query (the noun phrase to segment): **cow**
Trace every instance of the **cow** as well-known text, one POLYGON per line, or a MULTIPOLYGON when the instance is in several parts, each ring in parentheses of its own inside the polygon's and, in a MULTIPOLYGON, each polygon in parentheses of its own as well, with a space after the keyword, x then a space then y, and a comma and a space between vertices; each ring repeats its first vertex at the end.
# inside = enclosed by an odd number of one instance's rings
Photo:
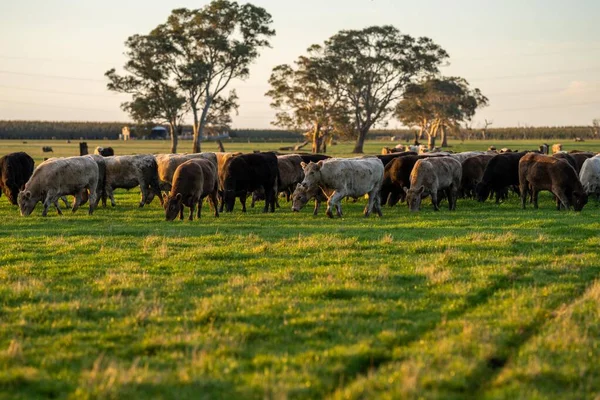
POLYGON ((187 161, 178 166, 174 174, 170 192, 169 195, 163 194, 164 198, 165 217, 167 221, 173 221, 179 213, 180 220, 183 220, 184 205, 190 208, 189 220, 193 222, 193 214, 197 205, 197 218, 200 219, 203 199, 207 196, 214 211, 214 216, 219 217, 217 193, 218 193, 218 180, 217 165, 210 160, 199 158, 195 158, 187 161))
POLYGON ((481 182, 475 187, 476 194, 478 202, 483 202, 487 200, 492 192, 496 194, 496 203, 498 204, 501 198, 507 196, 507 188, 514 187, 518 187, 519 183, 519 161, 527 152, 511 152, 496 155, 489 161, 486 167, 481 182))
MULTIPOLYGON (((290 154, 288 155, 281 155, 277 156, 278 160, 278 168, 279 172, 278 189, 278 193, 284 193, 286 197, 286 201, 289 202, 291 194, 295 188, 297 184, 301 182, 304 177, 304 173, 301 164, 303 160, 298 154, 290 154)), ((251 205, 252 209, 257 201, 265 199, 265 193, 263 187, 253 192, 251 205)), ((276 206, 279 207, 278 201, 276 198, 276 206)))
POLYGON ((388 165, 394 159, 399 157, 403 157, 411 155, 416 155, 418 154, 416 152, 408 151, 405 152, 401 152, 384 155, 377 155, 376 157, 381 160, 384 165, 384 167, 388 165))
POLYGON ((116 204, 113 193, 114 189, 120 188, 129 190, 140 185, 141 194, 140 207, 150 203, 156 195, 163 206, 163 200, 160 189, 158 177, 158 169, 156 160, 154 156, 150 154, 141 155, 130 155, 105 157, 106 168, 105 189, 105 196, 109 197, 113 208, 116 204))
MULTIPOLYGON (((48 208, 55 204, 58 214, 63 215, 58 205, 58 199, 62 196, 73 195, 77 197, 83 190, 89 191, 89 214, 91 215, 97 202, 98 166, 92 157, 85 156, 51 159, 40 164, 18 195, 18 203, 21 215, 26 216, 30 215, 38 202, 42 201, 44 206, 42 216, 47 216, 48 208)), ((77 210, 79 203, 76 201, 73 207, 73 212, 77 210)))
POLYGON ((449 210, 455 210, 457 197, 462 173, 462 169, 460 162, 451 157, 431 157, 433 158, 421 159, 416 162, 410 177, 410 189, 406 187, 403 188, 406 194, 406 200, 410 211, 415 212, 420 210, 421 203, 422 199, 428 195, 431 196, 434 210, 439 212, 439 201, 438 192, 443 192, 448 199, 449 205, 449 210))
POLYGON ((307 163, 307 164, 311 162, 315 163, 319 161, 330 159, 332 157, 325 155, 321 154, 305 153, 298 153, 298 155, 302 158, 303 162, 307 163))
POLYGON ((95 155, 99 155, 104 157, 113 156, 115 155, 114 150, 112 147, 96 147, 95 151, 94 152, 95 155))
POLYGON ((541 154, 545 154, 548 155, 549 153, 549 145, 545 143, 543 143, 543 144, 539 146, 539 151, 541 154))
POLYGON ((217 167, 218 163, 216 154, 211 152, 206 152, 202 153, 180 154, 159 154, 155 155, 157 166, 159 184, 161 191, 170 191, 175 170, 182 164, 187 161, 193 159, 206 159, 213 162, 217 167))
POLYGON ((576 170, 577 170, 578 173, 580 171, 582 167, 584 162, 588 159, 593 157, 597 154, 590 152, 578 152, 574 153, 569 153, 569 155, 573 157, 577 166, 576 170))
MULTIPOLYGON (((404 200, 405 196, 403 189, 404 185, 410 187, 410 175, 417 160, 432 157, 439 157, 444 155, 432 154, 417 155, 411 154, 405 156, 397 157, 391 160, 386 166, 385 161, 384 176, 380 193, 380 201, 391 207, 395 205, 400 201, 404 200)), ((381 159, 382 156, 376 156, 381 159)))
POLYGON ((482 180, 485 169, 488 163, 495 155, 489 154, 483 154, 465 159, 462 163, 462 171, 460 195, 464 197, 472 198, 475 197, 475 190, 477 185, 482 180))
POLYGON ((529 153, 521 158, 519 162, 519 179, 522 209, 526 209, 526 201, 528 192, 531 191, 531 198, 536 210, 538 207, 538 194, 540 190, 545 190, 549 191, 557 197, 557 209, 560 210, 562 205, 568 210, 572 207, 577 211, 581 211, 587 202, 588 198, 579 179, 575 170, 567 161, 544 155, 529 153))
POLYGON ((277 192, 278 174, 278 165, 277 156, 271 152, 255 153, 244 154, 228 159, 224 165, 219 178, 222 183, 223 195, 223 201, 226 212, 232 212, 234 206, 236 197, 239 197, 243 207, 242 211, 246 212, 245 202, 248 194, 262 187, 265 192, 265 203, 264 212, 274 212, 275 206, 275 197, 277 192))
POLYGON ((579 178, 586 194, 591 195, 595 195, 597 200, 600 200, 600 155, 598 155, 593 157, 586 160, 583 165, 579 174, 579 178))
POLYGON ((313 212, 313 215, 318 215, 318 211, 322 202, 327 201, 329 197, 333 194, 333 190, 328 189, 324 190, 319 187, 315 187, 310 190, 304 187, 299 183, 296 188, 292 195, 292 212, 298 212, 307 204, 310 199, 315 198, 315 204, 313 212))
POLYGON ((34 160, 26 152, 16 152, 14 153, 10 153, 0 158, 0 196, 4 193, 12 205, 17 205, 17 199, 19 191, 20 191, 32 175, 34 168, 34 160))
POLYGON ((562 151, 563 147, 563 145, 559 143, 552 145, 552 153, 555 154, 562 151))
POLYGON ((470 152, 465 152, 450 154, 448 155, 455 159, 461 163, 467 159, 473 157, 481 155, 486 154, 485 152, 481 151, 468 151, 470 152))
POLYGON ((578 174, 580 170, 580 169, 574 157, 571 155, 567 153, 563 152, 559 152, 552 155, 553 158, 560 159, 567 161, 567 163, 573 167, 578 174))
POLYGON ((53 153, 53 151, 52 147, 48 146, 44 146, 43 145, 42 150, 44 153, 51 152, 53 153))
POLYGON ((368 203, 363 211, 366 218, 374 211, 380 216, 382 216, 379 196, 384 172, 383 163, 375 157, 346 159, 340 158, 333 158, 315 163, 302 164, 305 177, 300 185, 310 191, 314 191, 317 187, 334 191, 328 199, 327 216, 333 219, 332 207, 336 208, 338 217, 342 217, 341 199, 347 196, 356 197, 368 194, 368 203))

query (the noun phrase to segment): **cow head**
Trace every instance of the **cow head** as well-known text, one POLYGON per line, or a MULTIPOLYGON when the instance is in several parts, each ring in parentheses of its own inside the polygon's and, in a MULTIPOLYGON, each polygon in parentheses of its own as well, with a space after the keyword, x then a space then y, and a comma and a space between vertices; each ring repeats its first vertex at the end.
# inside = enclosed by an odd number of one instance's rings
POLYGON ((583 192, 575 191, 572 196, 572 203, 575 211, 581 211, 587 203, 588 199, 588 195, 587 194, 583 192))
POLYGON ((402 187, 406 194, 406 201, 409 207, 409 210, 414 212, 419 211, 422 199, 422 195, 424 191, 424 186, 421 186, 417 188, 411 188, 409 189, 405 187, 402 187))
POLYGON ((19 206, 20 212, 22 216, 29 216, 33 211, 36 205, 39 200, 37 197, 33 196, 29 189, 24 191, 20 191, 18 195, 17 202, 19 206))
POLYGON ((317 186, 321 180, 321 169, 323 165, 323 161, 320 161, 316 163, 311 162, 308 164, 302 162, 301 165, 304 171, 304 179, 300 185, 308 189, 313 188, 317 186))
POLYGON ((489 186, 481 182, 477 184, 475 189, 476 193, 477 199, 480 202, 484 202, 488 199, 490 194, 490 190, 489 186))
POLYGON ((292 211, 299 212, 315 194, 315 191, 311 191, 301 184, 298 184, 292 196, 292 211))
POLYGON ((164 202, 165 216, 167 221, 173 221, 177 216, 182 206, 182 193, 178 193, 174 196, 170 197, 164 196, 164 202))

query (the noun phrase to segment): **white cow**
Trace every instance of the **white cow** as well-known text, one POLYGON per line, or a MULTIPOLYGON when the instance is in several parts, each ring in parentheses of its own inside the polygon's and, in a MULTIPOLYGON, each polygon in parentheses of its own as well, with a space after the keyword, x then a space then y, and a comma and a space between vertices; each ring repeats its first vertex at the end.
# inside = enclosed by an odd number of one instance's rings
POLYGON ((600 198, 600 155, 597 155, 584 161, 579 176, 581 182, 585 192, 589 196, 595 194, 599 200, 600 198))

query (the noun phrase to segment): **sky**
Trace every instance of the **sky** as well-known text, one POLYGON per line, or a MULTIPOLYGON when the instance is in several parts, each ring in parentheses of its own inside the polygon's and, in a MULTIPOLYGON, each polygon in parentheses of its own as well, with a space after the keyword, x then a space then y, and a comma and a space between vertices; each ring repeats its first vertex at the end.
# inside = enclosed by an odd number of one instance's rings
MULTIPOLYGON (((598 25, 600 0, 452 0, 302 0, 252 0, 253 4, 263 7, 272 15, 276 35, 251 68, 250 78, 232 83, 240 99, 239 115, 234 116, 233 128, 270 128, 274 114, 264 93, 268 90, 268 79, 274 65, 293 63, 312 44, 321 43, 342 29, 360 29, 368 26, 390 24, 411 36, 427 36, 450 53, 450 65, 441 69, 443 75, 464 77, 490 99, 490 106, 479 110, 472 123, 473 128, 481 126, 486 119, 493 122, 493 127, 587 125, 595 118, 600 118, 600 29, 598 25)), ((118 70, 124 63, 124 41, 133 34, 144 34, 165 21, 173 8, 201 8, 209 1, 121 0, 88 1, 74 0, 30 0, 21 2, 0 1, 0 119, 91 121, 129 121, 128 117, 118 106, 128 97, 107 91, 104 71, 114 67, 118 70)), ((402 127, 398 121, 389 120, 389 128, 402 127)))

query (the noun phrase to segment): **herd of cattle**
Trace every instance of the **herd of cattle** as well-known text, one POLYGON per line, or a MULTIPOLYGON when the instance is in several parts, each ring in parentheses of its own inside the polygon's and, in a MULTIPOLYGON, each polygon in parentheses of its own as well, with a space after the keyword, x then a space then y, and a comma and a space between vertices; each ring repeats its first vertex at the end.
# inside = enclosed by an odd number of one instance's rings
POLYGON ((327 201, 327 216, 342 215, 342 199, 369 196, 364 212, 367 217, 373 212, 382 215, 381 204, 393 205, 405 200, 411 211, 418 211, 424 198, 429 196, 436 212, 442 199, 447 199, 450 211, 456 209, 457 198, 475 198, 482 202, 494 196, 497 203, 506 198, 511 190, 520 195, 523 209, 529 200, 537 209, 538 192, 545 190, 555 195, 557 208, 582 210, 591 194, 600 199, 600 155, 590 152, 573 151, 568 153, 554 147, 552 156, 543 153, 548 151, 548 146, 539 150, 517 152, 475 151, 458 153, 436 152, 421 154, 411 151, 353 158, 336 158, 315 154, 297 154, 279 155, 275 152, 235 153, 216 153, 104 156, 99 154, 62 158, 49 158, 34 169, 34 160, 24 152, 11 153, 0 158, 1 187, 9 202, 19 206, 21 215, 29 216, 38 202, 43 203, 43 217, 52 206, 62 215, 59 200, 70 208, 67 196, 73 196, 73 212, 88 201, 91 215, 101 200, 104 208, 108 198, 115 207, 114 190, 141 187, 140 207, 151 203, 156 196, 164 208, 166 220, 183 219, 184 207, 189 208, 189 219, 193 221, 195 210, 199 219, 204 197, 208 199, 215 216, 224 211, 233 212, 236 199, 240 199, 242 210, 246 212, 246 198, 252 195, 252 204, 264 200, 264 212, 274 212, 279 194, 283 193, 292 203, 292 211, 299 211, 310 199, 315 199, 314 215, 318 213, 320 202, 327 201))

